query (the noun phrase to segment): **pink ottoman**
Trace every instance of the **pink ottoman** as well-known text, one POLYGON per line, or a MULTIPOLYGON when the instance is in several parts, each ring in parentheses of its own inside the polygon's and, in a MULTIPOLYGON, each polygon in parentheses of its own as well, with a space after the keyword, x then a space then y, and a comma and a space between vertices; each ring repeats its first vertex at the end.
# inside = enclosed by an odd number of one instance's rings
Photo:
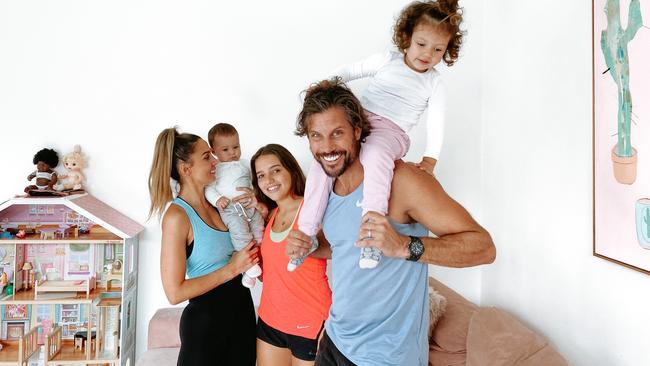
POLYGON ((136 363, 139 366, 171 366, 176 365, 180 347, 179 328, 180 318, 184 308, 166 308, 157 310, 149 323, 148 332, 148 350, 140 357, 136 363))

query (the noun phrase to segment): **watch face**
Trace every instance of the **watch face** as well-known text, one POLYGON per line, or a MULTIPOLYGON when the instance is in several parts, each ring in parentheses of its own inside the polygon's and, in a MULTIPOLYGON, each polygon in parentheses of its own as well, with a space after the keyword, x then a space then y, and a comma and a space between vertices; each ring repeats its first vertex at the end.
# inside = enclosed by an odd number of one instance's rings
POLYGON ((421 257, 424 251, 424 246, 421 240, 417 237, 411 237, 411 240, 409 244, 409 248, 410 256, 409 260, 416 261, 421 257))

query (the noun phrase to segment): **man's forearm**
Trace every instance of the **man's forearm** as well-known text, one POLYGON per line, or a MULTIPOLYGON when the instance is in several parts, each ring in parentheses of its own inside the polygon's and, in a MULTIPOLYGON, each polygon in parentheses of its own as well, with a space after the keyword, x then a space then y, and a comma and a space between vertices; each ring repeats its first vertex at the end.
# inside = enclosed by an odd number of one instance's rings
POLYGON ((480 232, 465 232, 445 235, 439 238, 427 237, 421 238, 425 249, 423 254, 419 260, 421 262, 443 266, 460 268, 492 263, 496 257, 496 249, 490 235, 485 231, 480 232))

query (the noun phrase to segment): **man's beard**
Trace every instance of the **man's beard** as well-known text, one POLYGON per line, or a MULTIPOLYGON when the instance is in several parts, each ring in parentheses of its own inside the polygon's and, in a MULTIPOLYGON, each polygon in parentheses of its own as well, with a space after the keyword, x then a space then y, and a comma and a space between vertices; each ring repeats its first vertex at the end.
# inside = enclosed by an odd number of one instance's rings
POLYGON ((343 163, 341 167, 335 170, 331 170, 326 167, 323 163, 323 159, 322 155, 327 155, 332 154, 332 152, 325 154, 319 154, 318 156, 314 155, 314 157, 321 166, 326 175, 332 178, 336 178, 343 174, 347 169, 357 158, 358 153, 358 149, 352 152, 344 151, 338 151, 334 152, 335 154, 342 153, 344 159, 343 163))

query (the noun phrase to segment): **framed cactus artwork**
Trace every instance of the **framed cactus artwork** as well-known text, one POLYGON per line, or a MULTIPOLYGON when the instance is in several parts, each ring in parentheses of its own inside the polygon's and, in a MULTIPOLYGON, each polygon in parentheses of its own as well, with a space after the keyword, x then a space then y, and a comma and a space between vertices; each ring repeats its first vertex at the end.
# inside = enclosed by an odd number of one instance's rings
POLYGON ((650 0, 592 0, 592 16, 593 138, 593 254, 650 275, 650 0))

